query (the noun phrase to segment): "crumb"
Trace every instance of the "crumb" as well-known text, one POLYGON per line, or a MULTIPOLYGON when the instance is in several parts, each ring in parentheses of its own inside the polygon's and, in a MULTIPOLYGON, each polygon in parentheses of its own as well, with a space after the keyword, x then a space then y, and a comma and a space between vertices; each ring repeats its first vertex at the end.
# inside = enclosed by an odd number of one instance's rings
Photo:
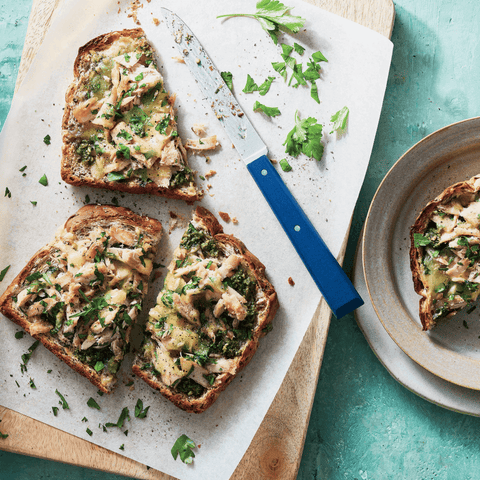
POLYGON ((200 137, 206 135, 206 129, 204 124, 200 123, 195 123, 191 128, 192 130, 195 134, 196 135, 200 137))
POLYGON ((158 20, 159 19, 154 17, 152 20, 155 26, 158 26, 160 23, 160 21, 158 20))
POLYGON ((207 190, 209 190, 213 187, 212 186, 211 184, 207 184, 207 188, 206 186, 207 190))
POLYGON ((270 162, 275 165, 276 163, 277 165, 278 161, 274 159, 270 159, 270 162))
POLYGON ((198 58, 196 58, 195 61, 198 65, 199 64, 201 63, 201 60, 198 58))
POLYGON ((232 149, 236 148, 235 147, 233 143, 232 144, 232 149))
POLYGON ((231 220, 233 224, 237 225, 238 223, 238 219, 236 217, 232 217, 231 220))
POLYGON ((228 222, 230 221, 230 215, 228 213, 219 211, 218 213, 220 217, 221 217, 223 221, 228 222))
POLYGON ((205 177, 206 179, 210 178, 210 177, 215 175, 217 172, 213 170, 209 170, 209 171, 205 173, 205 177))
POLYGON ((292 278, 293 277, 289 277, 288 280, 289 285, 294 286, 295 284, 295 283, 292 278))
POLYGON ((210 163, 211 160, 209 156, 207 156, 206 159, 206 163, 210 163))
POLYGON ((185 64, 185 62, 184 58, 179 56, 174 56, 176 57, 172 57, 172 59, 178 61, 176 62, 181 63, 185 64))
POLYGON ((188 221, 185 217, 172 211, 169 211, 170 218, 169 223, 169 232, 167 233, 171 234, 172 231, 177 228, 186 228, 189 222, 188 221))

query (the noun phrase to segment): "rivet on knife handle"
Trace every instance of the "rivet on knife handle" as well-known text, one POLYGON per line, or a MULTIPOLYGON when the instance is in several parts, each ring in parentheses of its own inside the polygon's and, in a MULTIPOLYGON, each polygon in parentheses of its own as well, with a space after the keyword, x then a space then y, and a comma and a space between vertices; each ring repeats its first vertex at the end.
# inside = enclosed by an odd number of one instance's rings
POLYGON ((167 26, 174 37, 175 43, 202 92, 207 98, 238 152, 288 236, 334 314, 339 318, 363 305, 363 301, 344 272, 281 179, 266 156, 268 149, 228 88, 215 65, 191 30, 176 14, 162 7, 167 26))

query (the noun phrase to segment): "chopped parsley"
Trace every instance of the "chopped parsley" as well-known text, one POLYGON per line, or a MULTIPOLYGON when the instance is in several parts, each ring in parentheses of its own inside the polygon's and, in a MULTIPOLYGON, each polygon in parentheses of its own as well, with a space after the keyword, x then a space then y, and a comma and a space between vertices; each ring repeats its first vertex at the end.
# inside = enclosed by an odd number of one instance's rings
POLYGON ((269 90, 271 85, 276 78, 269 76, 259 87, 255 82, 251 76, 247 73, 247 79, 246 84, 243 90, 244 93, 252 93, 258 91, 260 95, 264 96, 269 90))
POLYGON ((233 88, 233 76, 231 72, 225 71, 223 72, 220 73, 220 74, 222 78, 225 82, 228 87, 232 92, 233 88))
POLYGON ((59 403, 62 407, 64 410, 69 409, 69 406, 66 400, 62 394, 56 389, 55 392, 59 397, 60 399, 59 403))
POLYGON ((298 16, 293 16, 288 13, 291 9, 291 7, 289 7, 277 0, 260 0, 256 5, 257 10, 255 14, 233 14, 217 16, 217 18, 228 17, 243 16, 252 17, 259 21, 262 27, 270 36, 276 45, 278 42, 278 34, 282 31, 291 34, 298 33, 303 26, 306 20, 298 16))
POLYGON ((21 358, 23 362, 24 363, 20 365, 21 369, 21 372, 24 373, 27 371, 27 365, 33 353, 40 343, 40 342, 41 341, 37 340, 29 347, 28 352, 29 353, 22 354, 21 358))
POLYGON ((38 205, 37 204, 37 201, 30 201, 30 203, 34 206, 38 205))
POLYGON ((330 134, 335 131, 340 134, 345 133, 347 126, 347 122, 349 114, 349 109, 345 106, 340 110, 333 114, 330 120, 333 124, 333 128, 330 134))
POLYGON ((58 414, 58 407, 54 406, 53 405, 52 409, 54 416, 57 416, 58 414))
POLYGON ((25 332, 21 331, 19 331, 15 333, 15 337, 16 339, 20 339, 24 337, 25 332))
POLYGON ((140 399, 138 399, 136 404, 135 407, 135 417, 138 418, 145 418, 150 407, 151 406, 147 406, 144 410, 143 405, 143 401, 140 399))
POLYGON ((9 265, 3 269, 0 273, 0 283, 3 280, 11 265, 9 265))
POLYGON ((46 187, 48 184, 48 180, 46 174, 45 174, 39 179, 39 183, 46 187))
POLYGON ((86 433, 90 436, 94 435, 93 434, 93 433, 87 426, 86 433))
POLYGON ((106 427, 115 427, 122 428, 124 424, 125 420, 130 420, 130 417, 128 407, 124 407, 126 408, 123 408, 118 420, 115 424, 110 422, 105 424, 106 427))
POLYGON ((4 197, 11 198, 12 194, 11 196, 11 192, 8 187, 6 187, 4 197))
POLYGON ((419 233, 415 233, 413 234, 414 240, 414 247, 416 248, 429 245, 432 243, 432 240, 419 233))
POLYGON ((46 145, 50 145, 51 143, 51 139, 50 135, 47 134, 44 138, 43 141, 46 145))
POLYGON ((94 408, 98 410, 100 410, 100 407, 96 401, 91 397, 90 397, 87 402, 87 404, 90 408, 94 408))
POLYGON ((191 464, 195 455, 191 448, 196 448, 196 444, 187 435, 183 434, 176 440, 171 450, 171 453, 175 461, 180 453, 181 462, 188 464, 191 464))
POLYGON ((281 167, 283 171, 287 172, 292 170, 292 168, 286 159, 284 158, 279 161, 280 167, 281 167))
POLYGON ((273 117, 277 116, 281 114, 280 110, 276 107, 269 107, 260 103, 260 102, 256 101, 253 106, 253 110, 255 111, 260 110, 265 114, 270 117, 273 117))

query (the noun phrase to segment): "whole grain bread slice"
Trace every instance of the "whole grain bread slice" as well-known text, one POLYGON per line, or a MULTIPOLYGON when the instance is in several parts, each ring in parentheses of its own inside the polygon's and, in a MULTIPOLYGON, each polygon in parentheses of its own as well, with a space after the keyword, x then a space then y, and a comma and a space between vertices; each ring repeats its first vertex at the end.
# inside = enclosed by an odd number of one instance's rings
POLYGON ((17 276, 0 298, 0 312, 20 326, 73 369, 88 379, 104 393, 112 392, 116 379, 115 375, 128 348, 130 330, 141 307, 141 302, 148 289, 148 280, 156 250, 162 233, 161 223, 154 219, 138 215, 126 208, 104 205, 89 205, 82 208, 67 220, 64 226, 57 231, 55 239, 37 252, 17 276))
POLYGON ((275 289, 266 277, 264 265, 235 236, 224 234, 221 226, 213 214, 204 208, 197 207, 191 223, 186 231, 170 265, 164 288, 158 296, 156 306, 150 310, 142 351, 137 354, 132 371, 177 406, 188 412, 201 413, 211 406, 226 387, 251 360, 259 345, 259 339, 268 332, 279 305, 275 289), (240 305, 233 300, 241 295, 240 305), (188 300, 190 291, 190 311, 188 300), (246 309, 247 315, 242 319, 246 309))
POLYGON ((173 106, 176 95, 169 95, 165 89, 162 76, 158 70, 152 47, 147 41, 141 28, 106 33, 96 37, 80 48, 74 64, 74 79, 66 93, 66 103, 62 124, 63 146, 62 150, 61 173, 62 179, 69 184, 80 186, 89 186, 140 194, 146 193, 193 202, 202 196, 195 186, 194 175, 187 162, 187 153, 177 132, 176 115, 173 106))
POLYGON ((431 330, 440 319, 451 317, 474 302, 480 293, 480 176, 477 175, 468 180, 451 185, 422 209, 411 229, 410 263, 415 291, 421 296, 419 303, 419 316, 424 330, 431 330))

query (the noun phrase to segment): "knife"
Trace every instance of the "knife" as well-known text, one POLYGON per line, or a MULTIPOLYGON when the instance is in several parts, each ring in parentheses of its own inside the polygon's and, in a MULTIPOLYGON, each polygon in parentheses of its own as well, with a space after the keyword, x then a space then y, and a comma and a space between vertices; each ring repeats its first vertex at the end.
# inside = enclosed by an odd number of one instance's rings
POLYGON ((359 307, 364 303, 349 279, 288 189, 267 157, 268 149, 248 119, 205 50, 187 25, 174 13, 163 7, 161 9, 167 25, 174 38, 176 46, 182 54, 185 62, 201 90, 211 104, 215 114, 224 127, 229 137, 283 228, 332 311, 338 319, 359 307))

